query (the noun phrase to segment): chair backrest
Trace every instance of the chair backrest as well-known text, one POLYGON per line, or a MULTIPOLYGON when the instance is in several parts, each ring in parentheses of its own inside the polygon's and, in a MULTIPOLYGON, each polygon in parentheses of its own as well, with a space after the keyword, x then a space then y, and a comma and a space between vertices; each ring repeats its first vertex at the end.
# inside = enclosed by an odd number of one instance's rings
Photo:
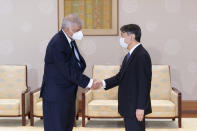
MULTIPOLYGON (((156 100, 168 100, 170 97, 170 93, 172 89, 171 87, 170 70, 169 66, 167 65, 153 65, 152 68, 152 73, 151 92, 151 99, 156 100)), ((119 72, 120 66, 113 66, 99 65, 95 65, 93 69, 93 78, 102 80, 110 77, 113 76, 119 72)), ((118 99, 118 87, 116 87, 107 91, 106 91, 103 89, 102 88, 98 90, 93 90, 93 99, 108 99, 106 100, 118 99)))
POLYGON ((21 93, 27 89, 26 79, 27 79, 26 73, 27 71, 27 67, 25 66, 7 65, 0 65, 0 99, 17 99, 21 98, 21 93))
MULTIPOLYGON (((115 75, 119 72, 120 68, 120 66, 116 66, 100 65, 95 65, 93 69, 93 78, 95 79, 102 80, 108 78, 109 78, 115 75)), ((106 91, 102 88, 97 90, 92 90, 93 92, 93 99, 111 100, 117 100, 118 98, 118 87, 115 87, 111 89, 106 91)))
POLYGON ((151 92, 151 99, 156 100, 168 100, 170 97, 171 89, 172 91, 171 84, 170 73, 170 69, 168 65, 153 65, 152 68, 152 75, 151 92))

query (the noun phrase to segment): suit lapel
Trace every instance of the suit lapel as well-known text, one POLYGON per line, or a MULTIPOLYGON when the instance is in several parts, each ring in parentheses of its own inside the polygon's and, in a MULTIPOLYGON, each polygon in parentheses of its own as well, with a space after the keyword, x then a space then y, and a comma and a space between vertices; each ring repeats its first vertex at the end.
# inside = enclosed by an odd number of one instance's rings
POLYGON ((66 47, 67 45, 71 52, 72 50, 72 48, 71 48, 69 43, 65 35, 61 29, 59 32, 59 33, 61 37, 62 37, 66 44, 66 47))
POLYGON ((125 56, 121 66, 120 72, 122 72, 125 66, 126 62, 126 56, 125 56))
MULTIPOLYGON (((123 64, 123 65, 122 69, 123 67, 121 74, 121 79, 123 77, 128 68, 130 63, 132 63, 132 62, 134 59, 139 49, 142 48, 142 45, 139 45, 133 52, 130 57, 128 61, 129 62, 123 62, 126 64, 123 64)), ((124 59, 124 61, 125 61, 125 60, 124 59)))

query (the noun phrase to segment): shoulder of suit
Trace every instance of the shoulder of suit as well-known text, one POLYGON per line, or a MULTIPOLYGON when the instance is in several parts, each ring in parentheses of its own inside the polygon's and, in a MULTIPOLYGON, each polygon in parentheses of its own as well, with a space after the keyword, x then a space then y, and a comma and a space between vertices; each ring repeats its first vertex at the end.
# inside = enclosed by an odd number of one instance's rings
POLYGON ((56 45, 63 45, 61 46, 65 45, 65 42, 67 41, 65 41, 63 36, 60 30, 59 32, 55 34, 51 40, 52 43, 56 43, 56 45))
POLYGON ((65 49, 65 45, 63 43, 58 37, 56 34, 51 40, 52 41, 50 41, 48 46, 52 47, 50 48, 53 49, 64 50, 65 49))
POLYGON ((64 39, 63 35, 61 31, 57 32, 59 33, 56 33, 52 39, 55 41, 63 41, 64 39))
POLYGON ((143 45, 141 45, 140 51, 137 53, 142 54, 149 54, 147 50, 145 49, 143 45))
POLYGON ((137 57, 144 57, 149 56, 149 54, 146 50, 145 48, 141 48, 136 54, 137 57))

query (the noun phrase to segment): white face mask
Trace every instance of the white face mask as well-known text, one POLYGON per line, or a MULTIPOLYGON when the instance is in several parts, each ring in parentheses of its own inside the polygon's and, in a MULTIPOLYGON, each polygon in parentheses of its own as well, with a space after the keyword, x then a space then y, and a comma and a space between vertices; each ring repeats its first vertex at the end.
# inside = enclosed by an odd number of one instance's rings
POLYGON ((83 35, 82 31, 77 31, 79 32, 75 32, 72 36, 72 39, 77 40, 82 40, 83 36, 83 35))
POLYGON ((128 45, 129 44, 127 44, 123 41, 126 39, 121 37, 120 39, 120 43, 121 47, 122 47, 127 49, 128 45))

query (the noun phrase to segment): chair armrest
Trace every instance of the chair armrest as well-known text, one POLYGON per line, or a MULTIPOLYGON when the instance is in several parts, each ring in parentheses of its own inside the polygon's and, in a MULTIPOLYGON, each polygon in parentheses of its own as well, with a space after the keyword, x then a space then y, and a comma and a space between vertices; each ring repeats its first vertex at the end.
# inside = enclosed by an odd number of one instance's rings
POLYGON ((29 106, 30 108, 30 88, 27 88, 27 90, 23 91, 21 97, 22 106, 22 110, 21 110, 23 115, 29 114, 30 110, 29 106))
POLYGON ((41 88, 38 88, 33 90, 32 89, 31 94, 33 94, 41 90, 41 88))
POLYGON ((33 90, 30 92, 30 98, 33 103, 31 104, 34 104, 41 101, 43 99, 41 98, 40 97, 40 89, 42 88, 38 88, 33 90))
POLYGON ((182 107, 181 103, 182 105, 181 101, 182 103, 182 97, 181 92, 177 89, 173 87, 172 86, 172 90, 170 100, 175 104, 176 110, 176 116, 181 116, 182 109, 181 105, 182 107))
POLYGON ((82 110, 86 115, 88 112, 87 107, 89 102, 92 100, 92 91, 90 90, 86 91, 88 92, 83 92, 82 95, 82 110))
POLYGON ((177 88, 173 87, 172 86, 172 90, 178 94, 179 95, 181 95, 181 93, 177 88))
POLYGON ((40 92, 41 88, 39 88, 32 90, 30 93, 30 110, 32 115, 34 110, 34 105, 39 102, 42 101, 42 98, 40 98, 40 92))

